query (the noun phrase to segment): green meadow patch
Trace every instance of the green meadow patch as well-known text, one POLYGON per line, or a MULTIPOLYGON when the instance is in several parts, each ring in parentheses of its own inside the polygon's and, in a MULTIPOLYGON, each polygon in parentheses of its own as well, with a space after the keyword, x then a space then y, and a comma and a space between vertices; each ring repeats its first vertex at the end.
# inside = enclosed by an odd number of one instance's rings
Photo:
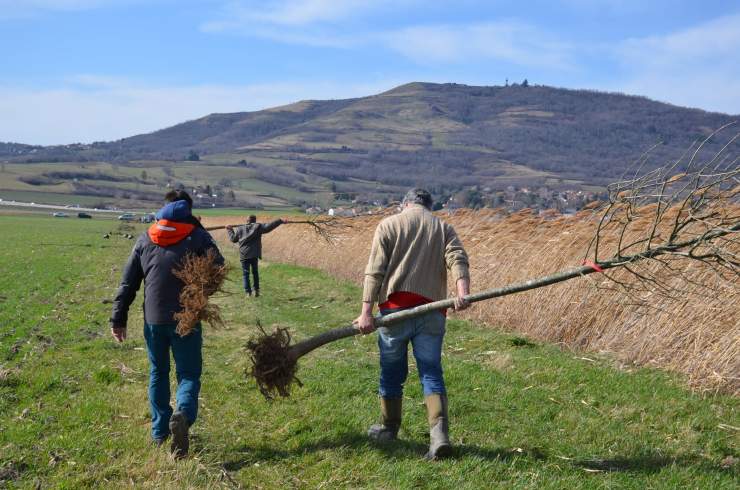
POLYGON ((427 445, 427 427, 418 378, 412 365, 404 401, 404 420, 398 444, 370 444, 364 431, 378 419, 376 339, 374 335, 338 341, 301 358, 298 376, 302 383, 290 398, 266 402, 244 373, 248 366, 243 344, 258 331, 257 324, 288 327, 297 340, 347 323, 359 313, 360 289, 310 269, 265 263, 261 267, 262 298, 248 298, 242 295, 237 257, 231 245, 223 245, 232 268, 225 293, 217 298, 228 325, 219 330, 204 326, 204 370, 199 419, 193 428, 192 457, 178 462, 149 442, 149 412, 146 392, 148 369, 142 334, 141 297, 131 309, 127 342, 116 345, 108 333, 109 304, 134 241, 117 234, 102 238, 117 225, 102 221, 0 216, 4 237, 0 265, 0 487, 21 488, 141 487, 146 488, 585 488, 738 488, 738 399, 726 396, 701 396, 686 390, 681 379, 657 370, 619 371, 609 358, 583 353, 574 353, 452 318, 448 323, 444 362, 450 400, 451 436, 456 447, 453 459, 430 464, 422 460, 427 445))

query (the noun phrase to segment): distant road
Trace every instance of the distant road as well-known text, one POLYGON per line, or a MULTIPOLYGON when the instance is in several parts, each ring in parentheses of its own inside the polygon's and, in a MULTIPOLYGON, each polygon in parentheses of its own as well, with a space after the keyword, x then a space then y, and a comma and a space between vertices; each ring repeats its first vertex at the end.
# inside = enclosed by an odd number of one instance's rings
POLYGON ((22 202, 10 200, 0 200, 0 205, 10 207, 17 207, 38 209, 42 210, 45 209, 57 211, 76 212, 92 212, 96 213, 119 214, 125 212, 124 210, 106 210, 94 208, 80 207, 75 207, 59 205, 39 204, 31 202, 22 202))

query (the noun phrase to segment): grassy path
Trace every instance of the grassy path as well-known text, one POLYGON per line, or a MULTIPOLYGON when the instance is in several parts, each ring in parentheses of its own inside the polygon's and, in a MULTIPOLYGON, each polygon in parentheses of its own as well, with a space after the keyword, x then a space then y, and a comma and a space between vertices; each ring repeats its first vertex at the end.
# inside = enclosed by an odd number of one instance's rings
MULTIPOLYGON (((565 352, 461 321, 449 321, 444 361, 451 402, 451 433, 457 448, 453 460, 430 464, 421 461, 427 441, 424 411, 414 368, 407 385, 401 442, 382 447, 368 443, 363 432, 376 418, 377 349, 374 336, 341 341, 317 351, 302 361, 299 376, 304 384, 290 399, 266 403, 243 373, 246 366, 243 344, 256 330, 256 323, 287 326, 299 338, 345 323, 357 313, 359 289, 308 269, 263 263, 263 297, 249 300, 239 293, 239 270, 232 270, 229 295, 219 298, 229 328, 205 331, 205 364, 200 417, 194 428, 193 457, 183 462, 172 462, 166 451, 149 445, 149 416, 146 395, 147 366, 141 331, 140 297, 132 312, 127 343, 115 346, 107 332, 108 304, 133 241, 116 236, 104 241, 102 235, 116 226, 106 222, 0 217, 0 225, 6 232, 0 270, 0 487, 80 488, 84 487, 233 488, 489 488, 497 485, 518 488, 736 488, 738 484, 738 399, 721 396, 703 398, 684 390, 680 381, 662 372, 644 369, 628 372, 616 369, 608 358, 565 352)), ((229 260, 234 264, 237 256, 227 248, 229 260)))

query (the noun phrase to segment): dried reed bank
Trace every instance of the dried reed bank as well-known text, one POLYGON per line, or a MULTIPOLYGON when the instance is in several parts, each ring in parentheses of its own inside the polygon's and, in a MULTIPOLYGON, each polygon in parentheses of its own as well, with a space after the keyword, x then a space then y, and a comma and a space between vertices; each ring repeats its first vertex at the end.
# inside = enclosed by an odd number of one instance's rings
MULTIPOLYGON (((624 294, 602 287, 611 285, 602 275, 596 274, 543 288, 477 304, 465 313, 466 317, 570 348, 612 353, 626 367, 633 365, 649 365, 684 373, 692 387, 704 391, 722 391, 740 395, 740 309, 738 284, 730 278, 723 279, 700 263, 684 261, 680 265, 687 276, 700 286, 688 286, 698 294, 681 293, 675 300, 659 296, 647 299, 651 307, 638 306, 624 294), (713 293, 707 296, 705 286, 713 293)), ((533 216, 528 210, 510 215, 494 210, 462 211, 439 215, 455 227, 470 255, 473 291, 487 289, 537 277, 580 265, 596 227, 598 215, 587 210, 569 218, 553 214, 546 217, 533 216)), ((282 226, 264 238, 265 259, 317 268, 335 276, 361 283, 374 229, 381 216, 352 218, 352 228, 344 230, 332 247, 305 226, 282 226)), ((207 218, 208 226, 234 221, 233 218, 207 218)), ((348 312, 348 318, 359 312, 359 297, 357 311, 348 312)), ((668 274, 667 269, 654 271, 659 274, 668 274)), ((222 233, 216 232, 216 237, 223 239, 222 233)))

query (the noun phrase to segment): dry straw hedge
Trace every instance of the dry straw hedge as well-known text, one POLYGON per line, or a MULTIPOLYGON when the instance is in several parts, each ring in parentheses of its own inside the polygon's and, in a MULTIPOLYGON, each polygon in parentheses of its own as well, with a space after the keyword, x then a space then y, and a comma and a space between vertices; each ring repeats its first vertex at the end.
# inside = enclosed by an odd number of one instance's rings
MULTIPOLYGON (((595 287, 606 280, 597 274, 551 286, 480 303, 465 312, 464 316, 496 327, 518 332, 568 348, 611 353, 626 367, 633 365, 649 365, 684 373, 692 387, 704 391, 722 391, 740 395, 740 307, 736 281, 720 279, 707 268, 698 263, 685 262, 682 266, 692 280, 712 287, 717 293, 711 297, 683 295, 678 299, 656 298, 651 308, 638 307, 621 293, 595 287)), ((598 213, 584 211, 573 217, 563 217, 555 213, 537 217, 528 210, 509 215, 498 210, 462 210, 440 216, 455 227, 470 256, 473 291, 483 290, 541 276, 580 265, 597 224, 598 213)), ((344 230, 332 246, 303 226, 283 226, 263 238, 266 259, 317 268, 335 276, 360 284, 375 227, 382 216, 352 218, 352 227, 344 230)), ((234 218, 209 218, 207 225, 230 221, 234 218)))

